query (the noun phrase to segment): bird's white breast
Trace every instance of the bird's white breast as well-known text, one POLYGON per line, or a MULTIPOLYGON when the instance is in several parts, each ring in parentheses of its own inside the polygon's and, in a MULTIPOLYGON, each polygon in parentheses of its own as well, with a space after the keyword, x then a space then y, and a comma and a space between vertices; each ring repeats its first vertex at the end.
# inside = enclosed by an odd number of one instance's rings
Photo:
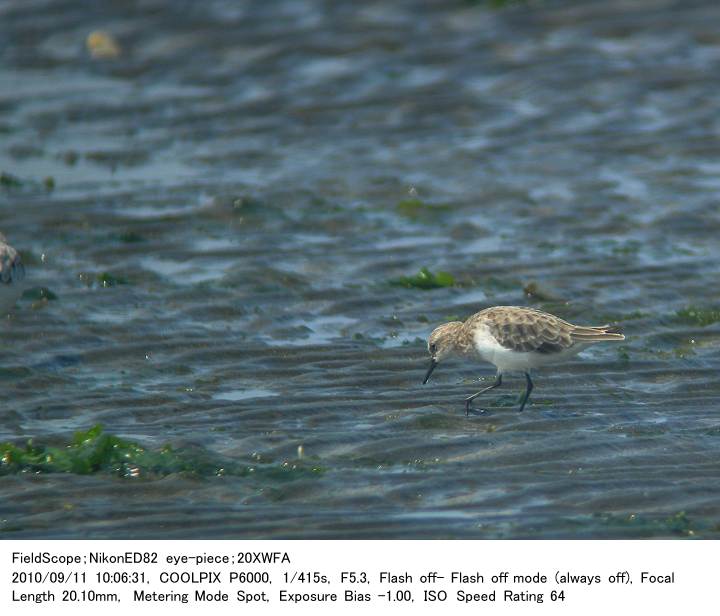
POLYGON ((481 359, 495 365, 500 372, 508 370, 523 370, 528 369, 527 364, 530 353, 520 353, 504 348, 492 335, 486 326, 479 324, 475 329, 473 339, 475 350, 481 359))
POLYGON ((535 367, 558 362, 576 354, 583 349, 586 345, 577 344, 568 349, 561 352, 544 354, 536 352, 523 352, 511 350, 504 347, 494 338, 486 326, 480 324, 476 327, 473 337, 474 346, 479 358, 495 365, 499 372, 512 371, 527 371, 535 367))

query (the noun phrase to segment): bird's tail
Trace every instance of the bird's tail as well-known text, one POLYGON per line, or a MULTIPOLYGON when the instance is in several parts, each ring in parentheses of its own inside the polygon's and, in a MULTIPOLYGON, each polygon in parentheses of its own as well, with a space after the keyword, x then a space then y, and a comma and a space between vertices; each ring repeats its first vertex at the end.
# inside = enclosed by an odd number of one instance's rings
POLYGON ((621 333, 621 329, 617 326, 605 325, 597 327, 586 327, 576 326, 570 333, 571 337, 577 342, 585 342, 589 343, 607 341, 620 341, 625 340, 625 336, 621 333))

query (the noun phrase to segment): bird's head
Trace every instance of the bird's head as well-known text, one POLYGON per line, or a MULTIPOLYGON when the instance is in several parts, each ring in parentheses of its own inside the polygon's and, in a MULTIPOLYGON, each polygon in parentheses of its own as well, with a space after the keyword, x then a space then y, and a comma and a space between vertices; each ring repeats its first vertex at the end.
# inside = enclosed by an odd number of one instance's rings
POLYGON ((459 352, 459 348, 458 343, 463 323, 459 321, 453 321, 440 326, 433 330, 428 340, 428 351, 431 357, 431 362, 425 377, 423 384, 427 383, 431 374, 440 361, 449 356, 459 352))

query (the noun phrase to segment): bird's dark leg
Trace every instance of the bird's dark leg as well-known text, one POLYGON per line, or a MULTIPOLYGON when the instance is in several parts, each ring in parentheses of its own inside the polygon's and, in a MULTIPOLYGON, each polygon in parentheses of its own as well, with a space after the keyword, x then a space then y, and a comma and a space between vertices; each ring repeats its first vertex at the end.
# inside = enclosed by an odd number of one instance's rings
POLYGON ((466 399, 466 416, 470 415, 470 405, 472 401, 480 395, 484 393, 501 385, 502 383, 502 374, 498 373, 496 377, 496 381, 491 385, 477 392, 466 399))
POLYGON ((529 373, 527 371, 525 374, 527 382, 527 387, 523 398, 520 407, 519 412, 522 412, 527 402, 531 392, 533 389, 533 384, 529 373))

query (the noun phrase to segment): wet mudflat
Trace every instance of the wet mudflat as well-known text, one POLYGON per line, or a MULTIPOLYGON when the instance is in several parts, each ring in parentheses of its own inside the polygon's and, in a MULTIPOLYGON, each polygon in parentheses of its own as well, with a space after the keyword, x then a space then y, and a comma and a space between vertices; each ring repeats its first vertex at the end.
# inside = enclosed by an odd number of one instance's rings
POLYGON ((116 3, 97 11, 93 2, 25 0, 0 5, 0 227, 26 259, 28 291, 0 324, 0 441, 6 444, 1 468, 0 537, 195 538, 481 538, 718 537, 720 533, 720 261, 719 152, 720 5, 714 2, 548 2, 496 10, 469 2, 284 2, 116 3), (524 380, 508 377, 482 417, 464 417, 462 399, 493 378, 492 366, 445 363, 423 387, 427 336, 434 326, 495 304, 532 305, 581 324, 620 323, 627 342, 595 347, 567 364, 537 372, 532 400, 522 415, 515 411, 524 380), (118 42, 116 52, 92 57, 85 40, 95 30, 108 30, 118 42))

